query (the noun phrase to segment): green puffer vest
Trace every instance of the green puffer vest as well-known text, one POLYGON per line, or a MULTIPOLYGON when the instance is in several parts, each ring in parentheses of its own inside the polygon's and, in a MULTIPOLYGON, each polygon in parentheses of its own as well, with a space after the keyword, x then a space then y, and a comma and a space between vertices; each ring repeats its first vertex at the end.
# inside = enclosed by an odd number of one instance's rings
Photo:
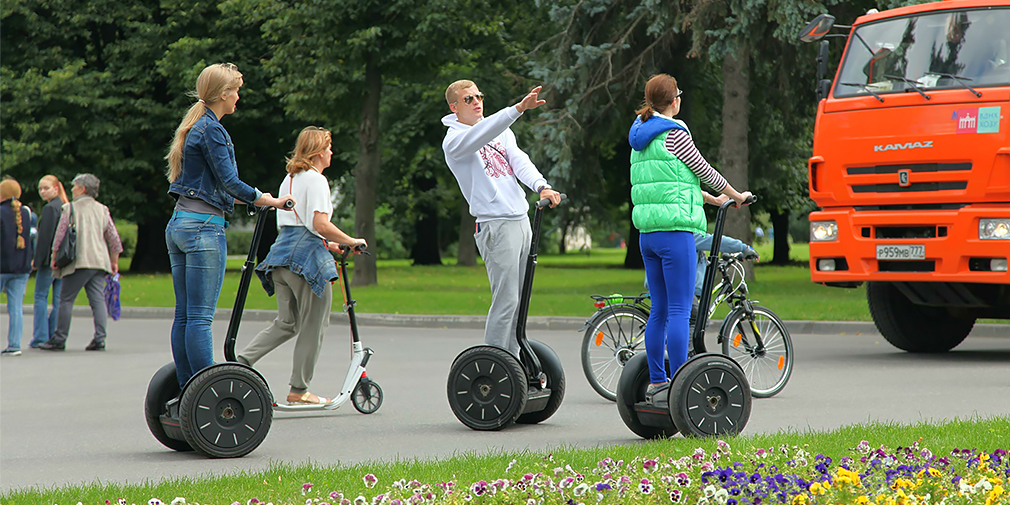
POLYGON ((634 226, 642 233, 661 231, 684 231, 703 234, 707 231, 707 221, 703 208, 704 201, 702 197, 699 179, 684 163, 667 151, 665 142, 670 130, 654 138, 644 151, 632 150, 630 174, 632 187, 631 191, 632 201, 634 205, 632 217, 634 226))

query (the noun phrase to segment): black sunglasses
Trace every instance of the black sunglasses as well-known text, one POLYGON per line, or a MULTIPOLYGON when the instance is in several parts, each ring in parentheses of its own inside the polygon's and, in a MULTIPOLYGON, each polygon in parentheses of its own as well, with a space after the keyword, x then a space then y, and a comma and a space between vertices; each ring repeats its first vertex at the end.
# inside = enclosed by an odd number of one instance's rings
POLYGON ((485 95, 482 93, 476 93, 478 94, 464 96, 462 99, 465 104, 468 105, 472 104, 474 100, 481 102, 483 101, 485 95))

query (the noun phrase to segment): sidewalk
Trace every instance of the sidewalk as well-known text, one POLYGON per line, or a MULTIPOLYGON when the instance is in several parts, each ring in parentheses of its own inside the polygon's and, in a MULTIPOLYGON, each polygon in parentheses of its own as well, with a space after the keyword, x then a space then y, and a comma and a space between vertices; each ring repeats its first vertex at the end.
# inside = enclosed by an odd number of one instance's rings
MULTIPOLYGON (((469 329, 483 330, 486 317, 482 315, 425 315, 356 313, 357 323, 362 326, 469 329)), ((848 335, 878 333, 874 323, 858 321, 816 321, 792 320, 785 321, 791 333, 798 334, 833 335, 848 335)), ((592 314, 588 314, 584 317, 529 316, 526 328, 533 330, 561 330, 578 331, 592 314)), ((122 318, 141 319, 173 319, 174 308, 148 307, 121 307, 122 318)), ((970 336, 1010 337, 1010 324, 976 324, 970 336)), ((252 321, 273 321, 277 311, 266 310, 244 310, 242 319, 252 321)), ((330 321, 331 326, 348 324, 346 312, 331 312, 330 321)), ((91 308, 85 305, 75 305, 73 316, 91 318, 91 308)), ((215 320, 226 321, 230 319, 232 309, 218 309, 215 320)), ((29 315, 33 314, 33 306, 27 303, 24 307, 26 322, 30 323, 29 315)), ((709 331, 718 331, 721 320, 711 320, 708 326, 709 331)), ((6 305, 1 305, 0 313, 7 314, 6 305)))

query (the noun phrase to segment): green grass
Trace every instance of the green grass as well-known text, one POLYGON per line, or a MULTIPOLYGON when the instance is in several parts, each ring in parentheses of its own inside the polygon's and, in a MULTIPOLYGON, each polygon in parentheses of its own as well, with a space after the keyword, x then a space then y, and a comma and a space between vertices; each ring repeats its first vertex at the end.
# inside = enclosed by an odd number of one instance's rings
MULTIPOLYGON (((11 505, 34 504, 57 504, 62 505, 115 503, 120 497, 132 504, 146 504, 152 496, 168 502, 175 497, 184 497, 187 503, 216 504, 245 503, 252 498, 278 505, 307 503, 301 485, 311 482, 314 486, 307 497, 329 502, 328 493, 337 489, 352 499, 360 493, 371 498, 399 479, 415 480, 434 486, 442 482, 456 481, 458 491, 475 481, 502 478, 518 479, 526 472, 552 474, 553 469, 570 465, 574 470, 584 474, 589 484, 601 479, 594 471, 598 462, 608 457, 631 463, 637 458, 655 458, 662 462, 691 455, 699 447, 710 453, 717 451, 716 439, 689 439, 677 438, 618 446, 581 449, 560 447, 550 452, 493 452, 483 455, 465 454, 439 461, 409 460, 365 463, 351 466, 328 466, 308 462, 295 465, 274 463, 266 471, 167 479, 136 485, 123 485, 107 482, 0 494, 0 503, 11 505), (379 483, 374 489, 366 489, 361 478, 368 473, 375 474, 379 483), (514 459, 516 464, 506 472, 514 459)), ((732 449, 717 465, 727 464, 731 461, 753 461, 757 448, 772 449, 771 465, 780 446, 806 450, 811 460, 819 454, 831 457, 836 468, 843 456, 860 457, 852 449, 865 439, 873 449, 886 444, 891 451, 917 443, 939 457, 950 454, 953 449, 973 448, 988 452, 1007 448, 1010 437, 1010 416, 912 424, 874 423, 844 427, 833 431, 784 431, 774 434, 726 438, 732 449)), ((784 474, 787 470, 784 461, 779 463, 784 474)), ((474 503, 500 503, 475 499, 474 503)), ((807 471, 814 473, 812 462, 807 471)), ((666 501, 647 500, 652 504, 666 501)), ((623 471, 631 472, 633 464, 623 471)), ((646 500, 630 500, 640 504, 646 500)))
MULTIPOLYGON (((490 290, 484 267, 457 267, 454 259, 447 259, 443 266, 411 266, 409 260, 379 260, 377 285, 352 288, 352 294, 358 302, 357 310, 362 313, 479 315, 486 314, 490 303, 490 290)), ((594 310, 590 294, 641 293, 645 271, 623 269, 625 251, 618 249, 596 249, 590 254, 540 255, 536 272, 530 316, 589 316, 594 310)), ((810 282, 806 266, 771 266, 758 263, 755 281, 749 283, 751 296, 786 320, 870 320, 863 288, 851 290, 824 287, 810 282)), ((123 306, 154 307, 171 307, 175 304, 170 274, 124 274, 121 279, 123 306)), ((228 269, 218 306, 224 308, 232 307, 240 276, 239 271, 244 258, 228 260, 228 269)), ((275 310, 276 302, 267 296, 255 276, 245 308, 275 310)), ((791 252, 795 261, 804 261, 807 249, 801 245, 791 252)), ((31 303, 35 278, 29 281, 26 303, 31 303)), ((340 310, 343 297, 334 292, 334 310, 340 310)), ((770 250, 759 249, 763 259, 770 259, 770 250)), ((83 289, 76 303, 87 304, 83 289)), ((121 268, 128 271, 129 259, 122 259, 121 268)))

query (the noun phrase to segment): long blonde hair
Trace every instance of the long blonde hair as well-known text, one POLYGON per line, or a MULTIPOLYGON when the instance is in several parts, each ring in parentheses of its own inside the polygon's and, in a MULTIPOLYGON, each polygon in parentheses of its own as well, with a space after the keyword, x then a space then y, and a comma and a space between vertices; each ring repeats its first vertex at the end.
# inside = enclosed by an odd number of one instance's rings
POLYGON ((14 178, 5 178, 0 184, 0 201, 4 201, 8 199, 12 200, 12 209, 14 213, 17 230, 16 249, 25 249, 26 245, 23 235, 23 226, 21 212, 21 202, 19 201, 22 191, 20 184, 14 178))
POLYGON ((68 203, 69 199, 66 192, 64 187, 59 179, 55 175, 49 174, 42 177, 39 182, 46 181, 55 186, 58 190, 58 196, 63 204, 68 203))
POLYGON ((287 159, 286 171, 290 174, 295 174, 303 171, 312 169, 311 158, 326 151, 332 142, 332 133, 325 128, 310 126, 303 129, 300 133, 297 139, 295 148, 287 159))
POLYGON ((166 173, 169 182, 174 182, 181 174, 181 166, 186 137, 189 131, 205 112, 205 108, 221 100, 226 95, 239 89, 243 85, 242 74, 233 63, 220 63, 208 66, 201 72, 196 82, 196 90, 188 93, 191 97, 199 99, 189 109, 177 128, 169 151, 165 158, 168 162, 168 167, 166 173))

